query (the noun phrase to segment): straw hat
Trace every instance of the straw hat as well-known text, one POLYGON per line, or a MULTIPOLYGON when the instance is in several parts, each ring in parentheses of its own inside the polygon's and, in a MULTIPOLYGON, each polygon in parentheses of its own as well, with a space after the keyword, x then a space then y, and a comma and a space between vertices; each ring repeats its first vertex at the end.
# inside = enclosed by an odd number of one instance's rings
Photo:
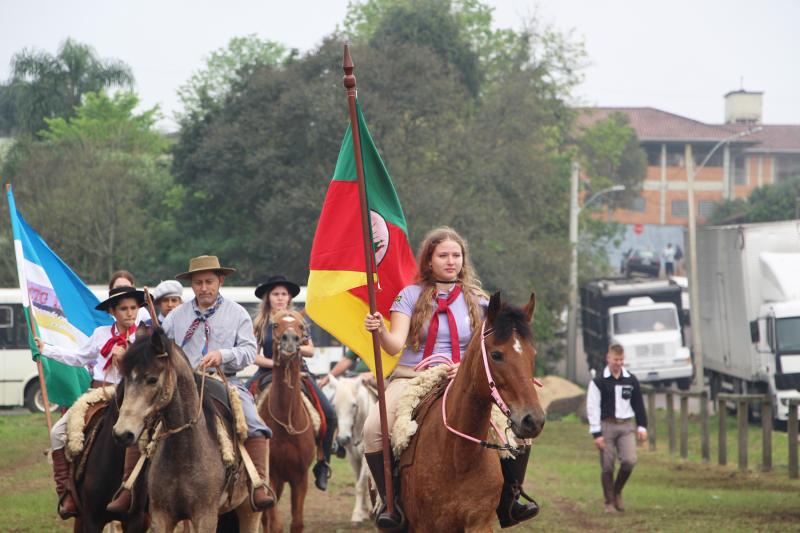
POLYGON ((220 266, 219 260, 217 256, 202 255, 191 259, 189 265, 188 271, 175 275, 176 279, 189 279, 195 273, 207 271, 214 271, 224 275, 237 271, 235 268, 225 267, 220 266))

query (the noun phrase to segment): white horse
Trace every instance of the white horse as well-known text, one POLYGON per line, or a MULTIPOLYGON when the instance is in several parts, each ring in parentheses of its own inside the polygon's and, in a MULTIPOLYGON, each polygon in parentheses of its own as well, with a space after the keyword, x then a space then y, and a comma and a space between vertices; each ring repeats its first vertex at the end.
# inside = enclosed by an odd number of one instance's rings
POLYGON ((332 400, 338 419, 337 445, 345 449, 347 456, 356 478, 355 491, 356 499, 350 522, 357 523, 370 518, 371 502, 369 491, 369 470, 363 456, 362 429, 371 404, 377 401, 359 377, 349 378, 336 378, 331 376, 328 386, 334 390, 332 400))

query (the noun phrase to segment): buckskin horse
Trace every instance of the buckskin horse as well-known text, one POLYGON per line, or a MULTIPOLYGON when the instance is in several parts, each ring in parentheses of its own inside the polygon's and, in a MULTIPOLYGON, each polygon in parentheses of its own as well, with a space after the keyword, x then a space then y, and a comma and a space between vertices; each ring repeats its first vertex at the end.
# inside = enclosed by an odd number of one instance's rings
POLYGON ((168 339, 161 328, 156 328, 151 336, 138 339, 127 351, 121 366, 125 391, 114 433, 118 442, 126 446, 137 441, 144 430, 151 431, 160 422, 161 426, 153 440, 155 444, 146 478, 153 532, 172 532, 178 522, 187 520, 194 532, 212 532, 216 530, 219 514, 235 510, 240 531, 257 532, 260 512, 252 511, 246 471, 240 459, 231 470, 223 463, 220 438, 217 433, 217 415, 210 396, 205 394, 202 403, 190 363, 181 349, 168 339))
MULTIPOLYGON (((270 459, 270 482, 278 501, 281 497, 285 483, 289 484, 291 491, 291 533, 303 531, 303 509, 308 486, 308 476, 309 468, 316 454, 316 440, 310 417, 306 409, 302 395, 300 367, 301 363, 300 346, 304 335, 305 321, 300 313, 293 311, 281 311, 272 319, 274 364, 272 383, 268 391, 259 398, 258 407, 260 416, 273 431, 270 459)), ((282 531, 282 523, 276 505, 264 512, 263 523, 265 532, 282 531)))
POLYGON ((501 302, 500 294, 491 296, 486 319, 476 331, 467 347, 456 376, 443 396, 435 400, 415 434, 416 446, 407 448, 401 457, 401 466, 413 453, 410 466, 401 469, 400 485, 402 508, 408 521, 408 531, 467 532, 491 532, 503 484, 501 467, 497 452, 484 446, 489 431, 492 406, 496 403, 507 414, 509 427, 518 438, 527 439, 538 437, 546 420, 534 385, 535 351, 530 324, 535 308, 535 297, 532 293, 528 304, 522 309, 501 302))

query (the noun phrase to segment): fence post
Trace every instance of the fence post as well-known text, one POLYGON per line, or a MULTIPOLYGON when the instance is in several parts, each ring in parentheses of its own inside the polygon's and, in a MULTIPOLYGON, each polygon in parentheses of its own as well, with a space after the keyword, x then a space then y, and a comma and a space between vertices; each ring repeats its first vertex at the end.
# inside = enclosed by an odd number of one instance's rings
POLYGON ((649 451, 656 451, 657 428, 656 413, 656 404, 655 391, 649 390, 647 394, 648 398, 648 425, 649 451))
POLYGON ((668 423, 668 429, 669 451, 670 454, 674 454, 676 449, 675 428, 675 422, 673 398, 673 393, 670 391, 666 391, 666 399, 668 423))
POLYGON ((798 404, 794 401, 790 401, 788 415, 787 426, 789 453, 788 461, 789 465, 789 479, 798 479, 798 404))
POLYGON ((718 437, 718 464, 722 466, 727 465, 727 423, 726 419, 727 415, 727 409, 725 400, 719 399, 718 402, 718 422, 719 426, 718 437))
POLYGON ((762 471, 768 471, 772 469, 772 423, 773 419, 772 404, 765 395, 765 399, 761 404, 762 438, 762 471))
POLYGON ((737 400, 737 407, 738 429, 738 466, 740 470, 745 471, 747 470, 748 462, 748 437, 747 433, 748 429, 748 400, 737 400))
POLYGON ((701 454, 703 463, 708 463, 710 460, 709 424, 709 416, 708 405, 709 397, 707 391, 703 391, 700 396, 700 400, 701 404, 700 408, 701 424, 701 454))
POLYGON ((680 416, 681 420, 680 424, 680 454, 682 459, 686 459, 688 455, 688 396, 682 394, 680 397, 680 416))

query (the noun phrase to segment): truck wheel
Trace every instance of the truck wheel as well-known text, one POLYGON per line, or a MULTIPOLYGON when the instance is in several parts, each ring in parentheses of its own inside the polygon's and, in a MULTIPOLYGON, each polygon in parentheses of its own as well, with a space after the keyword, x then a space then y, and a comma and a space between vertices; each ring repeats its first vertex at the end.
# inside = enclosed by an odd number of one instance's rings
POLYGON ((676 382, 678 389, 684 391, 688 390, 691 386, 691 378, 680 378, 682 379, 677 379, 676 382))
MULTIPOLYGON (((45 411, 43 395, 38 381, 32 381, 27 387, 25 393, 25 407, 34 413, 44 413, 45 411)), ((54 412, 59 409, 58 405, 50 402, 50 411, 54 412)))

